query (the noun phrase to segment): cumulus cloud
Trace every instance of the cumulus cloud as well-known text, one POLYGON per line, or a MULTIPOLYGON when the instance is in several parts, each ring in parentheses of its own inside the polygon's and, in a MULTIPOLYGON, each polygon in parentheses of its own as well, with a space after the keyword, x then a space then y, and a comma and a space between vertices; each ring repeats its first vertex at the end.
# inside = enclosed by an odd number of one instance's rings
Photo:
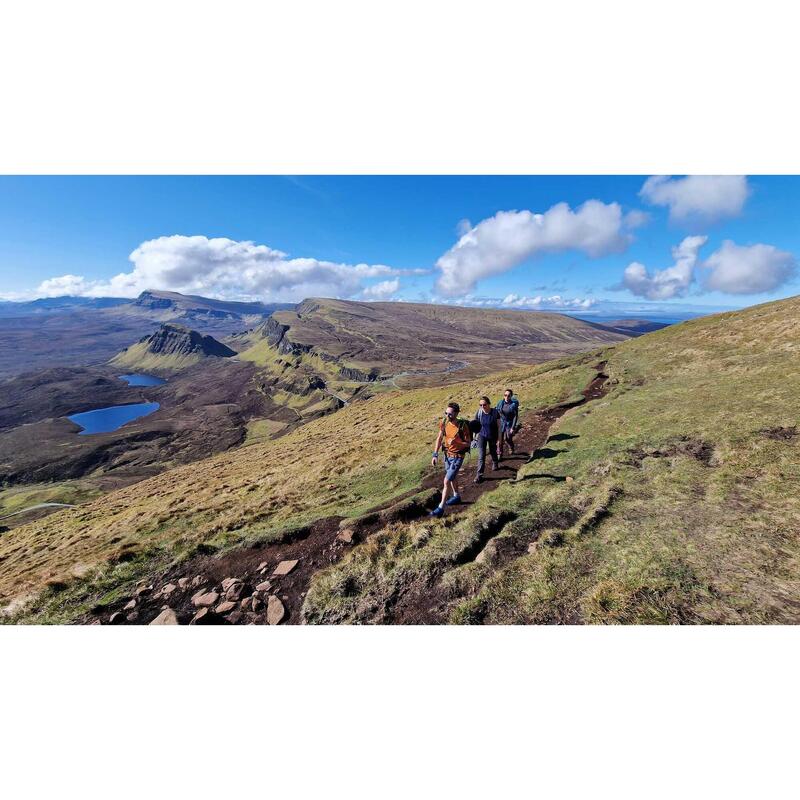
POLYGON ((724 292, 731 294, 753 294, 767 292, 777 289, 797 274, 797 263, 795 257, 790 253, 766 244, 756 244, 748 246, 740 246, 727 239, 702 265, 708 272, 703 281, 704 286, 707 290, 724 292))
POLYGON ((400 284, 399 279, 395 278, 396 279, 383 281, 365 288, 362 293, 363 299, 380 301, 389 299, 393 295, 399 290, 400 284))
POLYGON ((539 295, 531 297, 512 293, 505 296, 499 305, 509 308, 526 308, 537 309, 541 308, 558 309, 571 309, 586 310, 595 305, 597 301, 593 298, 566 298, 557 294, 546 297, 539 295))
POLYGON ((694 279, 694 273, 697 262, 699 249, 707 242, 707 236, 688 236, 677 246, 672 248, 672 255, 675 262, 673 266, 650 273, 644 265, 638 262, 633 262, 625 269, 621 286, 635 295, 651 300, 665 300, 685 296, 694 279))
POLYGON ((597 200, 589 200, 574 211, 565 203, 556 204, 544 213, 535 213, 529 210, 515 211, 501 211, 465 231, 455 245, 437 260, 436 266, 440 271, 436 289, 445 296, 457 297, 469 294, 480 280, 509 270, 526 259, 542 253, 577 250, 591 257, 597 257, 625 250, 631 237, 626 233, 621 206, 616 203, 606 204, 597 200))
POLYGON ((129 255, 133 268, 106 280, 88 280, 82 276, 65 275, 42 281, 36 292, 37 296, 71 295, 134 297, 146 289, 166 290, 232 299, 247 298, 291 302, 312 296, 353 297, 363 290, 365 279, 398 275, 417 270, 398 270, 385 265, 347 264, 319 260, 312 258, 289 258, 286 253, 251 241, 237 241, 225 238, 173 235, 145 241, 129 255))
POLYGON ((669 208, 670 221, 683 222, 691 221, 710 222, 740 214, 750 191, 745 176, 713 176, 691 175, 683 178, 673 178, 669 176, 651 176, 644 183, 639 193, 641 198, 652 205, 665 206, 669 208))

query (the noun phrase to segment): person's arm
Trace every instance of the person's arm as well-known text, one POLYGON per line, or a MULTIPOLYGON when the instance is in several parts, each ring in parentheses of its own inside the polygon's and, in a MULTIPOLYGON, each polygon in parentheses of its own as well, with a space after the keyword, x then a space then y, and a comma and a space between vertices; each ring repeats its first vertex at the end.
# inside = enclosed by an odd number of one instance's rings
POLYGON ((435 467, 438 462, 438 453, 441 448, 443 436, 443 432, 440 427, 440 429, 434 446, 434 450, 432 456, 431 465, 435 467))

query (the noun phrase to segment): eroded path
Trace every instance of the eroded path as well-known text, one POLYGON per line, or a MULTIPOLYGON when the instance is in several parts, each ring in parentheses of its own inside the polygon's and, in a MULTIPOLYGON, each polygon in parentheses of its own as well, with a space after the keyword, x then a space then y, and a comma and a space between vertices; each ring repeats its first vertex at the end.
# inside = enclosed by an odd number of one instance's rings
MULTIPOLYGON (((149 624, 157 617, 165 615, 178 624, 300 624, 303 601, 313 574, 337 561, 349 550, 389 523, 419 519, 437 504, 442 478, 441 469, 426 476, 420 487, 374 509, 357 519, 347 520, 341 517, 327 517, 295 532, 280 543, 232 549, 221 554, 198 555, 173 567, 152 584, 142 584, 133 595, 98 609, 80 622, 110 624, 149 624)), ((496 488, 504 481, 515 479, 518 471, 524 464, 546 455, 542 449, 547 443, 552 425, 570 409, 601 397, 608 391, 604 361, 594 366, 598 373, 583 391, 581 398, 525 414, 525 419, 515 441, 517 454, 505 457, 496 473, 489 468, 480 484, 473 483, 478 458, 474 455, 462 467, 461 505, 448 508, 446 516, 462 514, 474 504, 481 495, 496 488)), ((397 613, 392 620, 398 622, 434 622, 440 620, 422 612, 425 608, 424 597, 407 604, 406 613, 397 613)))

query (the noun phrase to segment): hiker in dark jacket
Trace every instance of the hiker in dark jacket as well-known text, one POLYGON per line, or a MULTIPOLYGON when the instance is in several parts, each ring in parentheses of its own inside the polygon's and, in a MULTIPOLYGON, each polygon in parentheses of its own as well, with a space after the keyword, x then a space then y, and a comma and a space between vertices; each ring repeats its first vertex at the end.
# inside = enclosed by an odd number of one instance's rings
POLYGON ((500 431, 499 454, 501 459, 504 454, 504 445, 508 444, 512 456, 515 452, 513 438, 519 424, 519 404, 518 399, 514 398, 512 389, 506 389, 502 399, 498 402, 497 409, 500 415, 500 431))
POLYGON ((500 414, 498 410, 492 407, 488 397, 482 396, 479 402, 479 408, 475 415, 475 420, 480 426, 472 447, 477 445, 478 455, 477 473, 475 479, 475 483, 480 483, 483 478, 487 445, 492 462, 492 467, 495 471, 499 468, 498 441, 500 430, 500 414))

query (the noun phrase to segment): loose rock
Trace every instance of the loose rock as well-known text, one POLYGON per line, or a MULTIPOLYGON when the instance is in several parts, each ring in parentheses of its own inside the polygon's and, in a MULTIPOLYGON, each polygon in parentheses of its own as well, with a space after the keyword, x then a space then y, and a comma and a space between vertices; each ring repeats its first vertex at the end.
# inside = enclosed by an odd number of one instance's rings
POLYGON ((276 567, 273 573, 273 576, 281 576, 289 574, 296 566, 298 564, 298 560, 284 560, 279 563, 276 567))
POLYGON ((219 599, 220 595, 216 592, 207 592, 194 597, 192 602, 195 607, 209 607, 215 605, 219 599))
POLYGON ((198 587, 206 583, 206 578, 201 575, 197 575, 192 579, 191 584, 194 587, 198 587))
POLYGON ((162 611, 158 616, 149 623, 151 625, 175 625, 179 624, 177 616, 174 610, 167 608, 162 611))
POLYGON ((163 596, 168 596, 177 589, 176 585, 172 583, 168 583, 162 588, 161 592, 163 596))
POLYGON ((271 590, 272 586, 271 582, 268 580, 258 584, 254 589, 258 592, 268 592, 271 590))
POLYGON ((189 585, 190 581, 190 579, 186 577, 183 577, 178 579, 178 586, 180 589, 184 589, 189 585))
POLYGON ((222 619, 207 607, 203 607, 194 616, 190 622, 190 625, 195 624, 221 624, 222 619))
POLYGON ((132 599, 125 605, 123 610, 127 611, 131 611, 132 610, 136 607, 137 603, 136 599, 132 599))
POLYGON ((124 620, 124 615, 120 612, 114 612, 109 618, 109 624, 121 624, 124 620))
POLYGON ((221 587, 223 592, 227 592, 228 589, 235 584, 242 583, 241 579, 234 577, 228 577, 222 581, 221 587))
POLYGON ((216 606, 215 612, 219 614, 225 614, 231 611, 236 607, 236 603, 231 601, 225 601, 216 606))
POLYGON ((278 625, 285 618, 286 612, 284 605, 277 596, 271 595, 268 600, 267 611, 267 622, 271 625, 278 625))
POLYGON ((351 529, 345 529, 340 531, 336 537, 336 540, 342 542, 346 544, 352 544, 354 537, 354 531, 351 529))

